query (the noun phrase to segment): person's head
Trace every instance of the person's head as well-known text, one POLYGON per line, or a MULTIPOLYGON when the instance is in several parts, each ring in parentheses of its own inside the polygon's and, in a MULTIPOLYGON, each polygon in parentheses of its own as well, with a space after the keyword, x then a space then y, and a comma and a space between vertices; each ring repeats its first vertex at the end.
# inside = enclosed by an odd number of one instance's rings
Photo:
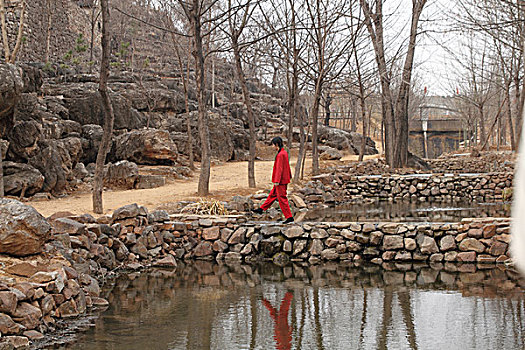
POLYGON ((274 137, 271 141, 272 147, 273 145, 275 149, 280 151, 283 147, 283 141, 281 137, 277 136, 278 137, 274 137))

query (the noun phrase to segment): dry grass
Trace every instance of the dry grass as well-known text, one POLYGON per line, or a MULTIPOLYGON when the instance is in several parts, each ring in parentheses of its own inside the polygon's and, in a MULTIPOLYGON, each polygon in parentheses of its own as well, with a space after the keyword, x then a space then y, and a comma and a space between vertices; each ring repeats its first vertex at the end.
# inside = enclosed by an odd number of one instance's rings
POLYGON ((228 211, 221 202, 213 198, 201 198, 196 202, 188 205, 181 209, 181 213, 189 213, 203 215, 228 215, 228 211))

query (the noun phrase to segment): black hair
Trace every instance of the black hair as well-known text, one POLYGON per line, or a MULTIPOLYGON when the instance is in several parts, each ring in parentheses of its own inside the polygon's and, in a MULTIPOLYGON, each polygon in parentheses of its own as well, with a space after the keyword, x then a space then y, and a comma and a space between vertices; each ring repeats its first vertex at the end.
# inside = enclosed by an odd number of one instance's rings
POLYGON ((283 141, 281 137, 277 136, 278 137, 274 137, 271 141, 272 146, 273 145, 277 145, 279 148, 279 152, 283 147, 283 141))

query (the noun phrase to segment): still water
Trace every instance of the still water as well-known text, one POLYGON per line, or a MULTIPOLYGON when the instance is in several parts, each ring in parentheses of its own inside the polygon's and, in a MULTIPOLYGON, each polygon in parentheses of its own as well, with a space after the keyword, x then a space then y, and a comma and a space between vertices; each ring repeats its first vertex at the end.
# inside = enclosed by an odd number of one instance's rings
POLYGON ((382 202, 372 203, 350 204, 324 209, 313 209, 301 215, 301 221, 329 221, 338 222, 342 221, 351 222, 381 221, 396 222, 458 222, 465 218, 506 217, 510 217, 510 203, 502 202, 491 203, 459 202, 452 203, 442 202, 430 203, 432 202, 415 202, 399 201, 397 202, 382 202))
POLYGON ((475 265, 434 265, 388 264, 383 266, 327 265, 304 267, 296 266, 278 267, 270 264, 254 265, 221 265, 205 262, 196 262, 171 270, 152 270, 120 277, 106 286, 110 307, 94 321, 95 326, 77 336, 68 349, 339 349, 522 349, 525 343, 524 283, 515 272, 502 268, 484 269, 475 265))

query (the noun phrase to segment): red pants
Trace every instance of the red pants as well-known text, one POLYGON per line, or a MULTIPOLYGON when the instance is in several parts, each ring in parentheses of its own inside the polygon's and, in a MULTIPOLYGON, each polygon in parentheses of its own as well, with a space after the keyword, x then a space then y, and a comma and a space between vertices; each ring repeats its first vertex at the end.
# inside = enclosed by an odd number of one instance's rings
POLYGON ((283 214, 286 219, 292 217, 292 215, 287 197, 287 184, 282 184, 278 185, 274 185, 268 197, 261 207, 261 209, 266 210, 271 206, 273 202, 277 199, 280 207, 283 214))

